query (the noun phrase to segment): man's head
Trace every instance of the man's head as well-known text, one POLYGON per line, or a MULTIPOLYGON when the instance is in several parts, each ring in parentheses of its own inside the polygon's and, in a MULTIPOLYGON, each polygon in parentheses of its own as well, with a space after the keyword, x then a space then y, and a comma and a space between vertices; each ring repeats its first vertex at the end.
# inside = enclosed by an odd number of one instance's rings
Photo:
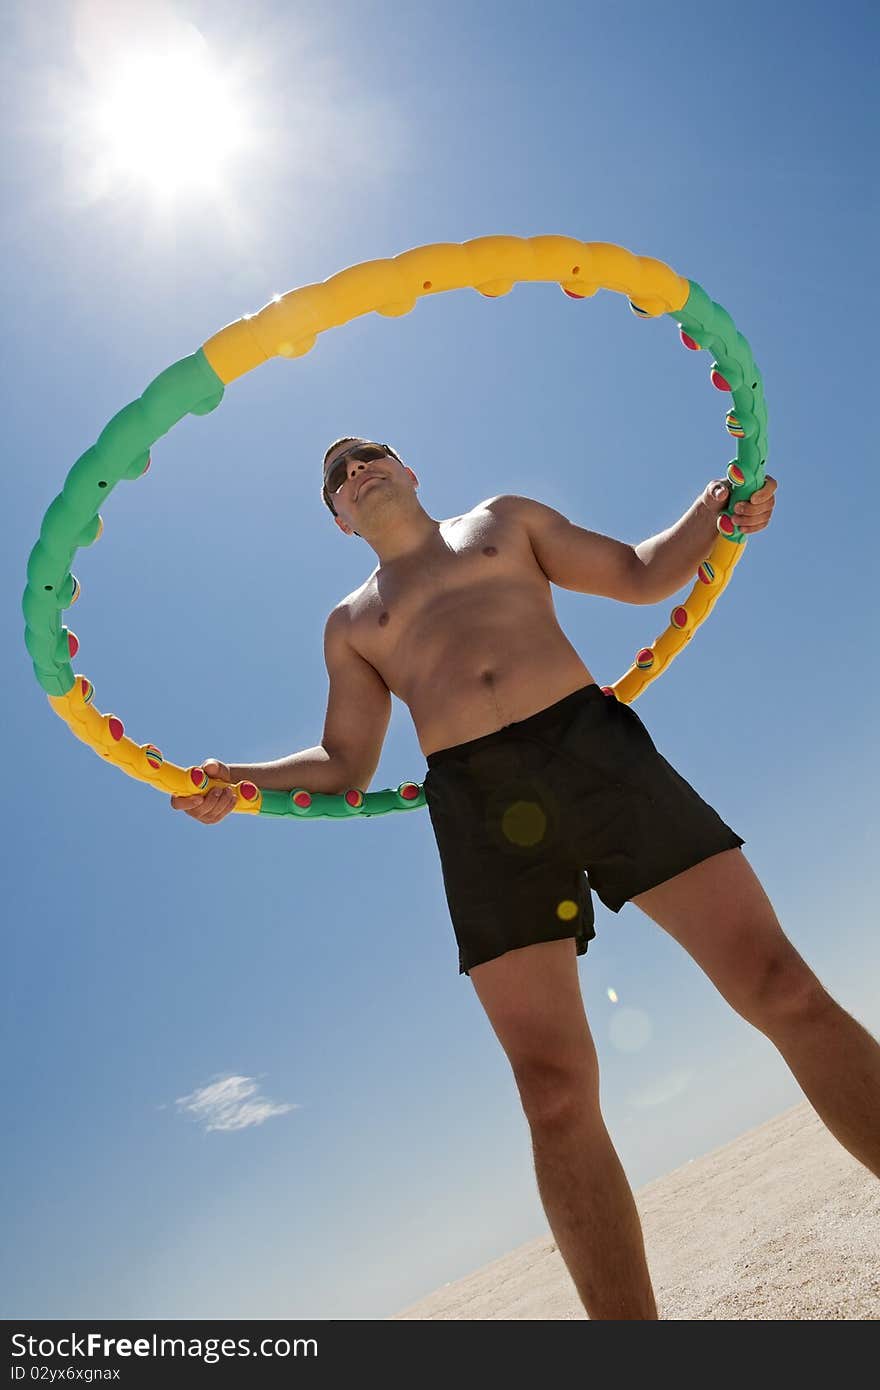
POLYGON ((361 535, 354 526, 362 518, 367 521, 372 514, 366 507, 375 509, 376 505, 371 499, 384 490, 400 501, 402 487, 412 498, 418 486, 418 478, 390 445, 377 443, 360 437, 345 437, 334 441, 326 451, 323 462, 322 499, 336 519, 337 526, 347 534, 361 535), (371 484, 364 492, 365 483, 371 484))

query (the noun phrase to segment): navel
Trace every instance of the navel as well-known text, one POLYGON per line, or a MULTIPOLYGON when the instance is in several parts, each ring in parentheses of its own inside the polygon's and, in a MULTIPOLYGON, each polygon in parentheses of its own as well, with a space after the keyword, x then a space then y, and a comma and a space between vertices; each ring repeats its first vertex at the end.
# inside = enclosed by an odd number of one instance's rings
POLYGON ((389 621, 390 616, 388 612, 384 611, 379 617, 378 622, 380 626, 385 626, 389 621))
POLYGON ((482 548, 482 553, 487 556, 495 556, 498 552, 496 546, 490 545, 482 548))

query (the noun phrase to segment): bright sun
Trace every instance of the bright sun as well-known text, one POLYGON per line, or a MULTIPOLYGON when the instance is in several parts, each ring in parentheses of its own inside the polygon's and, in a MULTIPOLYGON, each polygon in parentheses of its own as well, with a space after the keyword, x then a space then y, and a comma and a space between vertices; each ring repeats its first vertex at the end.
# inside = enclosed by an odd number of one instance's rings
POLYGON ((236 94, 212 66, 202 46, 184 46, 181 51, 119 56, 110 74, 94 94, 88 124, 95 160, 107 182, 136 178, 149 184, 156 194, 169 195, 182 188, 219 191, 223 169, 231 156, 246 146, 250 135, 236 94))

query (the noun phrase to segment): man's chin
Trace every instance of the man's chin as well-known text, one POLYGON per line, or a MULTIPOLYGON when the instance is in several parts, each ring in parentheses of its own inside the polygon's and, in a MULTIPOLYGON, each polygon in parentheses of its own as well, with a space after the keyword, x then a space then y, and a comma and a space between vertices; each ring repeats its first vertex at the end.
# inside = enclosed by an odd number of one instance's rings
POLYGON ((375 491, 375 489, 385 481, 382 479, 373 479, 363 485, 358 495, 358 501, 360 501, 362 495, 364 495, 370 491, 375 491))

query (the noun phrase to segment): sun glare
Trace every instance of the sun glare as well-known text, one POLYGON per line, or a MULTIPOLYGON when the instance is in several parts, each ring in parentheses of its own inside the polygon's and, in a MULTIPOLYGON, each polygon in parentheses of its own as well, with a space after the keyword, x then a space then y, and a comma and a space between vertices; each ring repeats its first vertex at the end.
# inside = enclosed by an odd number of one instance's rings
POLYGON ((231 157, 247 145, 249 132, 239 99, 219 72, 213 68, 202 46, 187 45, 178 52, 120 55, 111 73, 95 93, 89 123, 93 157, 107 183, 129 180, 146 182, 156 194, 171 194, 182 189, 220 190, 224 169, 231 157))

